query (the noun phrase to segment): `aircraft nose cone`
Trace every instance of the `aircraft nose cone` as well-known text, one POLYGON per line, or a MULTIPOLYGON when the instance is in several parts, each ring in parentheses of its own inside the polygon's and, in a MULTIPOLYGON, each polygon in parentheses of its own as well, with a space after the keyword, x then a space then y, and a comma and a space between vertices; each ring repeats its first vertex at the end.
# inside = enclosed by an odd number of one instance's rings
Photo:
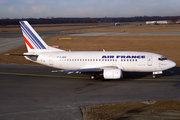
POLYGON ((172 68, 176 66, 176 63, 172 61, 170 61, 170 67, 172 68))

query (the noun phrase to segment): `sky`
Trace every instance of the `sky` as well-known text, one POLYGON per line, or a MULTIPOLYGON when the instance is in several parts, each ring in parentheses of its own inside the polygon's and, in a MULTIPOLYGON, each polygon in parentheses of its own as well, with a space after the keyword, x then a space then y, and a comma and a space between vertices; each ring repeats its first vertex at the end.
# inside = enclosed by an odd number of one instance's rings
POLYGON ((0 0, 0 19, 3 18, 11 18, 9 19, 18 18, 32 18, 63 17, 124 17, 145 16, 180 16, 180 0, 0 0))

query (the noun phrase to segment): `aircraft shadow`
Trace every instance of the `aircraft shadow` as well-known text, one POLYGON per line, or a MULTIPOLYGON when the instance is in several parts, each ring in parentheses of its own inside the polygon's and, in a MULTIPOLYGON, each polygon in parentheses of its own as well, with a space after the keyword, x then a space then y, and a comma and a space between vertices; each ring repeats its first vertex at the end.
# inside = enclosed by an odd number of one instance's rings
MULTIPOLYGON (((119 80, 122 80, 120 81, 127 80, 142 79, 154 79, 152 77, 152 73, 150 72, 123 72, 123 78, 119 80)), ((163 74, 156 75, 156 79, 161 78, 170 77, 180 75, 180 68, 178 67, 176 67, 165 71, 163 71, 163 74)), ((112 81, 110 80, 103 80, 106 81, 112 81)))

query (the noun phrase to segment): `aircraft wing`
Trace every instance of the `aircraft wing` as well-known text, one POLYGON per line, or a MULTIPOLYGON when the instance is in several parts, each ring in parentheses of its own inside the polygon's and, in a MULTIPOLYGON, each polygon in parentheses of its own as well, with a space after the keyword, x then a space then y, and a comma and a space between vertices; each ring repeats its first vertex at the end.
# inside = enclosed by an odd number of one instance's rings
POLYGON ((105 69, 116 69, 114 68, 119 69, 117 67, 113 66, 104 66, 106 67, 96 68, 90 68, 80 69, 66 70, 54 70, 51 72, 65 72, 69 74, 74 73, 91 73, 102 72, 104 68, 105 69))
POLYGON ((90 68, 86 69, 80 69, 66 70, 54 70, 50 72, 64 72, 69 74, 74 73, 90 73, 94 72, 92 73, 97 72, 102 72, 102 69, 98 68, 90 68))
POLYGON ((88 73, 95 72, 102 72, 102 69, 98 68, 90 68, 88 69, 82 69, 68 70, 63 70, 63 72, 70 73, 87 73, 90 72, 88 73))

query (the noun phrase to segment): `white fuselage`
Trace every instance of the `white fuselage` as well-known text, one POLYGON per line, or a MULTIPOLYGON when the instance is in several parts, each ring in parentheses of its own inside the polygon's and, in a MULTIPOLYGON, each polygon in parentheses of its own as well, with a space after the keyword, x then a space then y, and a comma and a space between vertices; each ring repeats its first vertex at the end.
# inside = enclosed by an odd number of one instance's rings
POLYGON ((107 51, 109 52, 101 51, 78 51, 74 52, 70 51, 63 51, 61 52, 56 52, 36 53, 39 55, 36 61, 33 62, 35 62, 49 66, 60 69, 66 69, 64 70, 73 69, 77 69, 96 68, 113 67, 119 69, 123 71, 134 72, 153 72, 166 70, 175 66, 176 64, 172 61, 167 59, 165 60, 158 60, 163 56, 158 54, 148 52, 144 52, 120 51, 107 51))
POLYGON ((61 71, 69 73, 83 73, 88 72, 92 74, 90 79, 94 79, 97 76, 95 72, 99 72, 98 74, 103 76, 105 80, 106 79, 119 79, 123 77, 122 71, 135 72, 153 72, 153 77, 155 78, 154 74, 158 74, 160 73, 164 70, 170 69, 176 65, 173 61, 169 60, 163 56, 158 54, 147 52, 143 52, 121 51, 84 51, 80 52, 80 51, 73 52, 69 51, 70 52, 48 46, 27 21, 20 21, 20 23, 25 42, 28 52, 23 54, 24 55, 26 59, 45 65, 60 69, 65 69, 63 70, 59 70, 61 71))

